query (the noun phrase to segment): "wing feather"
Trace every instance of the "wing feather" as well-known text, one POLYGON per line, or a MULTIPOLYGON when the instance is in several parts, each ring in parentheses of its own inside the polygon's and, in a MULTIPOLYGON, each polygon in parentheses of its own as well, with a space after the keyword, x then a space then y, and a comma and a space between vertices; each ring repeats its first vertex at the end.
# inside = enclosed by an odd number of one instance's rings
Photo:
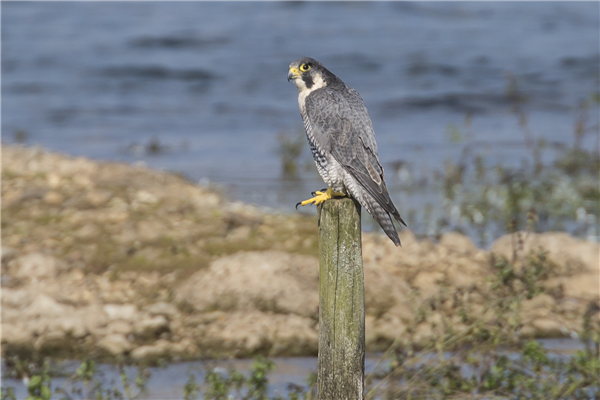
POLYGON ((351 89, 334 90, 326 87, 315 91, 306 98, 306 111, 312 126, 312 132, 316 140, 320 142, 324 148, 329 150, 335 159, 374 199, 382 208, 391 214, 400 222, 406 225, 391 200, 384 179, 384 172, 378 158, 374 132, 368 112, 362 100, 357 92, 351 89))

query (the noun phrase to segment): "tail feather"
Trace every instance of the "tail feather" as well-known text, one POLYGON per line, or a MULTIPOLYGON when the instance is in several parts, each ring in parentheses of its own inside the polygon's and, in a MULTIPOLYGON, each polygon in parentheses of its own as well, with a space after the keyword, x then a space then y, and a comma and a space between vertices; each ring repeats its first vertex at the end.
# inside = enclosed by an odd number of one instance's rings
POLYGON ((393 242, 397 246, 402 246, 396 229, 394 225, 393 220, 389 212, 379 205, 379 203, 372 197, 368 194, 365 193, 363 197, 366 204, 363 205, 371 215, 381 227, 386 234, 393 242))

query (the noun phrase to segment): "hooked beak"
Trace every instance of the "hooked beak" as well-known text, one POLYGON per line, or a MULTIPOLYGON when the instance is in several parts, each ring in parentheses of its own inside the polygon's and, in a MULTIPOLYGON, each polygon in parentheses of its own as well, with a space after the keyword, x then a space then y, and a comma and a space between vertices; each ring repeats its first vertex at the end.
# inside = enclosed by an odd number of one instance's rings
POLYGON ((288 74, 287 78, 288 82, 293 79, 295 79, 299 77, 299 72, 297 68, 290 68, 288 74))

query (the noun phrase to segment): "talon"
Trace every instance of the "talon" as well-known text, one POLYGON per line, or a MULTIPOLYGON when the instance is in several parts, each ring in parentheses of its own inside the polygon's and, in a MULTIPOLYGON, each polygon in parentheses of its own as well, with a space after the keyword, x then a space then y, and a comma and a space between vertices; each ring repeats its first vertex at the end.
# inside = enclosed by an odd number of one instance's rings
POLYGON ((297 207, 302 204, 300 203, 302 202, 298 202, 295 206, 295 207, 297 211, 297 207))
POLYGON ((341 192, 334 192, 330 186, 329 188, 322 190, 324 191, 316 191, 312 193, 313 197, 297 204, 296 209, 298 205, 304 206, 310 204, 318 205, 323 202, 332 198, 337 197, 345 197, 346 195, 341 192))

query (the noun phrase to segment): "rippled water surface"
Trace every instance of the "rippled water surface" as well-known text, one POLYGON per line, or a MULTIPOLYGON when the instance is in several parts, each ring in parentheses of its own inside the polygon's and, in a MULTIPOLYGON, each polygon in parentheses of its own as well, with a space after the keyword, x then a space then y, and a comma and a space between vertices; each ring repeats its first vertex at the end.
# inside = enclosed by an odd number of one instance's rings
MULTIPOLYGON (((147 385, 147 393, 139 398, 156 400, 179 399, 183 397, 183 389, 190 374, 195 376, 197 385, 204 383, 205 373, 207 369, 217 368, 218 372, 226 373, 231 367, 247 375, 254 361, 249 359, 224 360, 201 362, 190 362, 176 363, 163 367, 157 367, 149 368, 150 375, 147 385)), ((281 357, 272 359, 274 363, 274 370, 268 375, 269 383, 269 395, 274 396, 278 395, 287 396, 290 384, 297 385, 306 389, 308 375, 317 371, 317 357, 301 357, 287 358, 281 357)), ((540 341, 553 357, 566 357, 583 348, 583 344, 579 340, 567 339, 544 339, 540 341)), ((97 378, 101 379, 105 388, 112 387, 111 381, 116 382, 116 386, 121 390, 119 372, 115 366, 105 364, 100 366, 97 378)), ((381 358, 382 354, 367 354, 365 362, 365 373, 369 373, 378 368, 386 368, 386 361, 381 358)), ((26 397, 26 387, 21 381, 3 376, 2 385, 13 387, 18 398, 26 397)), ((72 373, 81 363, 76 361, 70 361, 61 365, 65 372, 72 373)), ((59 387, 65 387, 65 378, 54 378, 53 383, 53 390, 59 387)), ((127 369, 131 380, 135 379, 138 370, 132 367, 127 369)))
MULTIPOLYGON (((305 145, 296 180, 282 177, 277 138, 283 133, 293 137, 302 131, 295 85, 286 81, 288 63, 301 56, 311 56, 320 60, 349 85, 360 92, 371 114, 391 194, 402 212, 441 201, 435 194, 414 196, 402 191, 396 168, 402 164, 411 176, 430 176, 447 159, 458 159, 461 147, 449 139, 448 126, 453 124, 471 132, 471 138, 489 166, 498 163, 517 164, 528 155, 522 130, 506 96, 511 73, 528 100, 525 106, 532 134, 558 145, 572 143, 576 106, 598 88, 599 44, 599 4, 595 2, 440 2, 335 2, 331 3, 269 2, 60 2, 2 3, 2 140, 6 143, 22 141, 71 154, 110 160, 145 161, 149 166, 182 172, 193 180, 221 184, 232 198, 292 211, 295 203, 322 186, 305 145)), ((598 122, 598 110, 591 110, 590 124, 598 122)), ((418 226, 418 213, 408 225, 418 226)), ((591 137, 586 146, 596 144, 591 137)))

